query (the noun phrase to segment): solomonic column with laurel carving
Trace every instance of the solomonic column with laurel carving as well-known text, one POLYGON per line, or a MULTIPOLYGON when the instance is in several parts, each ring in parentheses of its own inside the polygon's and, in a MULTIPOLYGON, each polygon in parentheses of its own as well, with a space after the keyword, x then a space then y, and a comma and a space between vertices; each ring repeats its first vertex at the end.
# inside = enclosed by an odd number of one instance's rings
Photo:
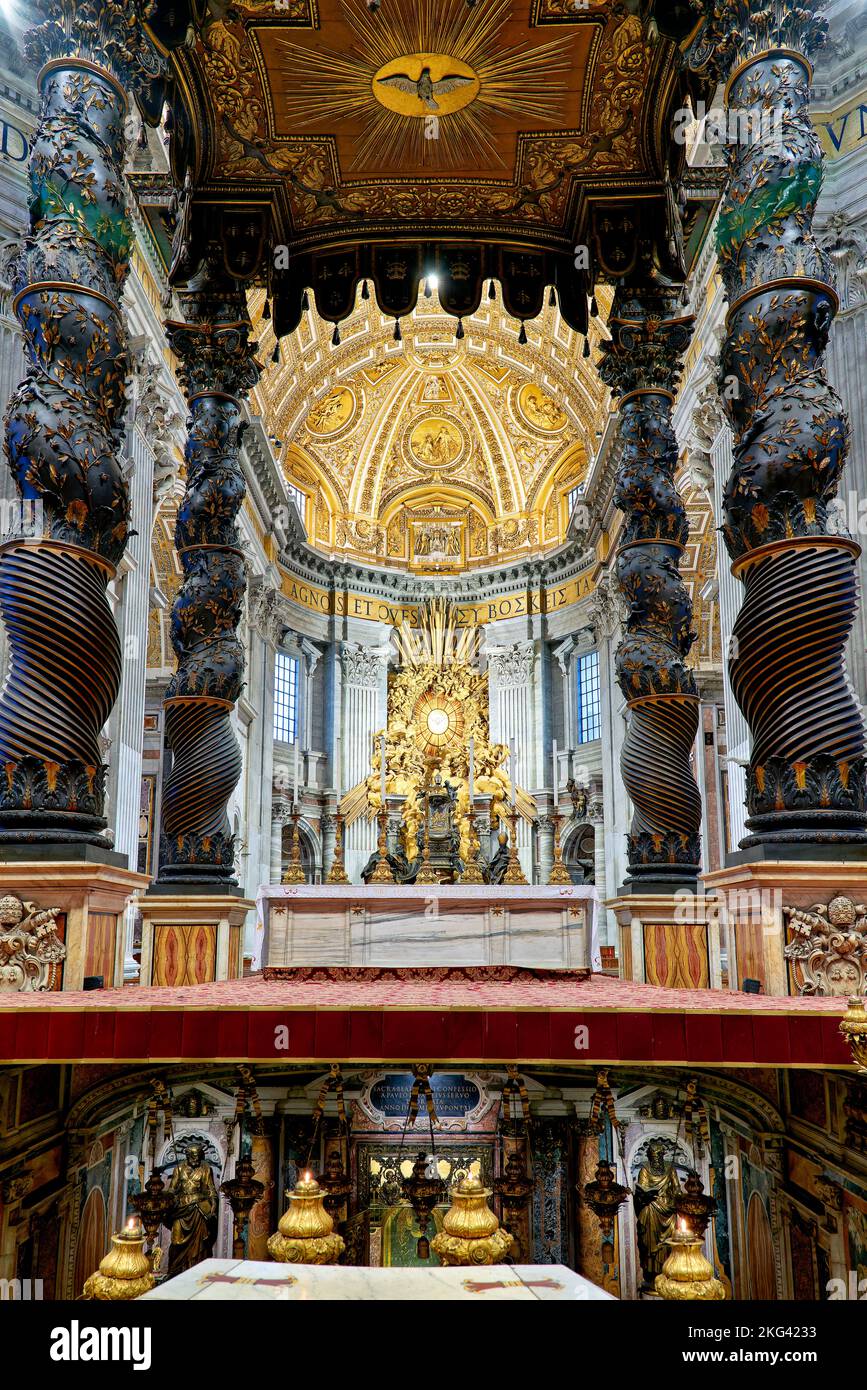
POLYGON ((179 661, 164 698, 166 739, 172 754, 172 768, 163 790, 159 883, 234 884, 234 842, 225 808, 241 772, 241 756, 230 718, 243 684, 244 652, 236 632, 246 588, 246 574, 236 521, 246 490, 238 453, 246 422, 241 419, 242 399, 259 377, 243 289, 224 272, 220 247, 210 247, 202 265, 180 296, 186 321, 166 323, 170 345, 180 360, 179 377, 191 408, 185 454, 187 471, 186 490, 178 512, 175 539, 184 577, 172 611, 172 642, 179 661))
POLYGON ((688 532, 686 510, 674 484, 678 448, 672 423, 674 392, 692 329, 692 319, 680 314, 678 288, 648 284, 637 288, 622 286, 616 291, 600 373, 619 401, 622 453, 614 499, 626 517, 616 560, 617 580, 627 607, 626 631, 616 653, 617 679, 631 712, 621 758, 623 780, 633 804, 634 816, 627 844, 630 881, 651 891, 695 881, 700 867, 701 802, 689 761, 698 727, 699 695, 686 659, 694 640, 690 597, 678 571, 688 532))
POLYGON ((814 6, 771 0, 717 0, 712 6, 710 45, 719 76, 726 79, 728 187, 720 213, 718 244, 729 309, 720 367, 721 391, 734 431, 734 466, 725 491, 725 542, 746 594, 733 632, 732 687, 751 730, 753 742, 747 781, 748 835, 742 847, 866 840, 864 726, 844 666, 844 648, 855 615, 857 544, 845 536, 829 534, 828 509, 837 492, 847 450, 848 426, 841 402, 826 380, 823 360, 837 304, 826 253, 818 245, 811 226, 824 170, 821 145, 809 118, 810 57, 824 42, 826 26, 814 6))
POLYGON ((26 376, 11 398, 6 419, 6 456, 24 504, 24 525, 0 547, 0 609, 10 645, 10 669, 0 702, 0 840, 107 846, 103 808, 105 773, 98 737, 118 697, 122 648, 105 592, 128 540, 129 497, 121 466, 121 436, 129 358, 119 302, 127 272, 132 238, 123 181, 125 91, 158 61, 142 32, 140 0, 42 0, 43 21, 26 36, 27 57, 39 67, 40 116, 29 160, 30 228, 14 271, 15 310, 22 326, 27 360, 26 376))

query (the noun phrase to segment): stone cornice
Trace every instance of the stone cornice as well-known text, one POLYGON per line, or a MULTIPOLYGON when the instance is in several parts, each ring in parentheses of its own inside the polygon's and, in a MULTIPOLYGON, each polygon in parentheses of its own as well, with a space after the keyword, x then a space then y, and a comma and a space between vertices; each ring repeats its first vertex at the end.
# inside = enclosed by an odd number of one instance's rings
POLYGON ((361 593, 394 604, 418 604, 436 593, 459 603, 483 603, 490 598, 541 589, 570 581, 593 565, 594 555, 580 541, 570 541, 545 556, 445 578, 412 575, 400 571, 384 572, 362 562, 325 556, 300 537, 287 540, 280 557, 280 564, 285 572, 303 582, 339 592, 345 590, 361 593))

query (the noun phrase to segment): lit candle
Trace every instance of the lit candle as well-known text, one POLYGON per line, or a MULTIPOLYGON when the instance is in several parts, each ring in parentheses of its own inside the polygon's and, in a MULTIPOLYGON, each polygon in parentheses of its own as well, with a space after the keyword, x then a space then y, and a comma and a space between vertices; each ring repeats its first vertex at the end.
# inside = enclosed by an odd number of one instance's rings
POLYGON ((293 809, 297 806, 299 781, 299 752, 296 734, 296 740, 294 744, 293 767, 293 809))
POLYGON ((381 736, 381 789, 382 805, 385 809, 386 799, 386 737, 384 733, 381 736))
POLYGON ((510 759, 511 804, 514 808, 516 804, 516 755, 514 739, 509 739, 510 759))
POLYGON ((469 806, 471 811, 473 810, 474 798, 474 739, 472 736, 469 741, 469 766, 468 770, 469 790, 469 806))
POLYGON ((557 741, 553 740, 553 755, 552 759, 553 769, 553 777, 554 809, 557 809, 559 785, 558 772, 558 748, 557 741))
POLYGON ((333 771, 337 803, 339 809, 339 805, 342 795, 341 785, 342 773, 341 761, 342 753, 342 744, 340 735, 338 734, 335 739, 335 766, 333 771))

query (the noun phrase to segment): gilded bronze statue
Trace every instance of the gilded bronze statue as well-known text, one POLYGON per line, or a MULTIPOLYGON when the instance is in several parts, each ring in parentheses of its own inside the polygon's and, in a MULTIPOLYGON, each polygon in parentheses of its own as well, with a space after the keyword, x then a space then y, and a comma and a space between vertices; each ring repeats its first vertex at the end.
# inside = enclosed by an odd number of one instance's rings
POLYGON ((165 1223, 170 1228, 171 1236, 168 1259, 167 1277, 171 1278, 211 1256, 217 1233, 217 1194, 211 1168, 205 1159, 203 1145, 193 1142, 187 1149, 186 1158, 176 1165, 169 1189, 175 1200, 165 1223))
POLYGON ((675 1230, 675 1199, 681 1188, 674 1163, 667 1163, 665 1157, 666 1144, 662 1138, 654 1138, 648 1143, 646 1163, 642 1166, 638 1175, 633 1198, 636 1217, 639 1252, 643 1275, 643 1288, 652 1290, 657 1276, 671 1251, 666 1243, 675 1230))

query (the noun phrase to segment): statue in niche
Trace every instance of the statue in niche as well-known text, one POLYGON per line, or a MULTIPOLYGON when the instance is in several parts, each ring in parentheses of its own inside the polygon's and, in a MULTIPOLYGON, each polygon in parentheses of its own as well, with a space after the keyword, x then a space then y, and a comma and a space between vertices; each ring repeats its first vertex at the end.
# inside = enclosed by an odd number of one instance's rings
POLYGON ((177 1165, 172 1176, 169 1190, 175 1200, 165 1223, 171 1231, 167 1277, 172 1277, 211 1257, 217 1233, 217 1196, 211 1166, 205 1159, 204 1150, 200 1143, 192 1143, 187 1147, 186 1158, 177 1165))
POLYGON ((636 1217, 639 1252, 645 1289, 653 1290, 656 1276, 662 1272, 663 1264, 671 1252, 666 1243, 676 1228, 675 1199, 681 1188, 674 1163, 666 1161, 666 1140, 657 1137, 650 1140, 647 1148, 646 1161, 640 1169, 634 1191, 633 1199, 636 1217))

